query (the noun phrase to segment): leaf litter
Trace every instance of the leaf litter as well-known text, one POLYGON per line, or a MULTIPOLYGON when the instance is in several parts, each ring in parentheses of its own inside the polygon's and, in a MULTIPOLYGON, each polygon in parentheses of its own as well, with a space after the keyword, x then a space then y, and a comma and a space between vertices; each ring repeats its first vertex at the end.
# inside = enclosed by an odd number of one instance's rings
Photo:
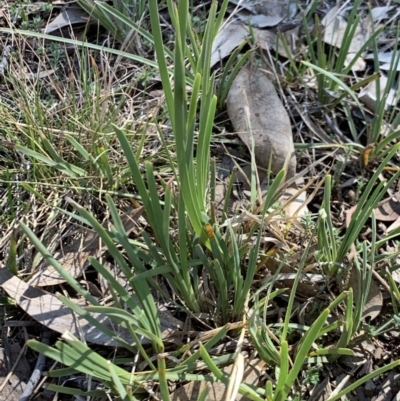
MULTIPOLYGON (((66 332, 70 332, 80 339, 83 334, 85 340, 94 344, 110 346, 120 346, 117 342, 107 334, 94 326, 91 322, 76 314, 68 307, 55 295, 46 292, 38 288, 29 285, 14 275, 6 269, 0 269, 0 287, 8 293, 10 297, 14 298, 17 305, 35 320, 50 329, 62 334, 66 332)), ((132 338, 131 333, 120 325, 115 325, 109 318, 101 314, 97 313, 90 316, 100 323, 119 337, 130 343, 132 342, 132 338)), ((159 313, 163 331, 165 338, 169 336, 171 331, 171 327, 178 327, 181 323, 176 319, 171 319, 170 313, 165 313, 159 307, 159 313)), ((84 308, 86 303, 81 300, 72 300, 75 304, 84 308)), ((141 343, 147 343, 148 339, 143 339, 141 343)))
POLYGON ((211 60, 211 68, 227 56, 244 41, 247 37, 249 32, 247 27, 239 21, 233 21, 228 23, 227 20, 223 25, 216 38, 213 43, 212 53, 211 60))
POLYGON ((43 32, 48 34, 61 29, 65 27, 70 27, 73 25, 79 24, 82 25, 87 24, 90 19, 89 15, 80 7, 76 5, 72 4, 68 4, 50 23, 46 25, 46 26, 43 30, 43 32))
MULTIPOLYGON (((64 247, 61 246, 59 250, 54 253, 54 257, 73 278, 81 277, 89 265, 88 260, 90 256, 98 258, 107 250, 102 247, 100 239, 97 233, 92 230, 83 227, 80 232, 71 243, 64 247)), ((49 286, 65 283, 65 280, 52 265, 45 261, 38 265, 38 270, 28 282, 31 285, 40 287, 49 286)), ((130 234, 136 225, 136 221, 140 218, 144 210, 143 207, 136 209, 130 208, 122 215, 122 221, 127 235, 130 234)))
MULTIPOLYGON (((208 387, 207 401, 216 401, 225 400, 227 395, 227 386, 219 382, 210 383, 204 382, 191 382, 174 391, 171 395, 171 401, 180 401, 197 400, 202 390, 206 387, 208 387)), ((244 361, 244 367, 243 376, 239 382, 252 386, 258 386, 262 375, 262 369, 266 363, 260 359, 255 358, 244 361)), ((235 397, 229 398, 229 400, 236 401, 249 401, 250 398, 238 393, 235 397)), ((232 376, 233 365, 230 365, 223 368, 222 371, 225 375, 232 376)))
POLYGON ((237 5, 236 9, 231 14, 245 22, 249 23, 253 26, 258 28, 273 27, 285 20, 291 18, 297 9, 295 2, 280 0, 281 1, 269 0, 260 1, 254 0, 230 0, 230 2, 237 5))
MULTIPOLYGON (((371 321, 377 318, 381 312, 383 305, 383 298, 382 293, 379 287, 374 280, 371 280, 369 291, 366 300, 363 311, 362 316, 364 320, 368 318, 370 322, 371 321)), ((359 282, 356 270, 357 269, 353 268, 349 279, 348 286, 352 288, 354 295, 354 300, 361 296, 360 291, 365 293, 365 289, 360 287, 358 283, 359 282)))
MULTIPOLYGON (((336 4, 325 16, 320 23, 324 26, 324 42, 338 48, 342 46, 345 36, 348 31, 348 24, 344 17, 341 14, 341 8, 336 4)), ((367 16, 359 22, 356 28, 348 49, 346 60, 348 64, 353 60, 356 54, 369 39, 373 32, 373 25, 370 17, 367 16)), ((364 70, 366 66, 364 61, 360 56, 352 68, 353 71, 359 71, 364 70)))
MULTIPOLYGON (((83 332, 86 340, 95 344, 115 346, 118 344, 106 334, 98 329, 89 322, 81 317, 75 315, 70 308, 64 305, 56 296, 29 285, 17 277, 13 275, 6 269, 0 269, 0 287, 7 292, 10 296, 14 298, 17 305, 35 320, 50 329, 62 334, 68 331, 72 333, 79 338, 83 332)), ((97 314, 96 320, 113 330, 113 325, 109 319, 103 315, 97 314)), ((118 335, 128 341, 132 340, 128 330, 118 327, 118 335)), ((86 305, 81 301, 74 301, 79 305, 83 307, 86 305)))
MULTIPOLYGON (((397 50, 393 51, 387 52, 378 52, 377 57, 380 63, 383 63, 378 67, 382 70, 383 70, 387 71, 392 70, 400 71, 400 52, 397 50)), ((372 53, 366 56, 366 59, 375 59, 375 55, 376 54, 372 53)))
POLYGON ((259 46, 263 49, 273 49, 280 55, 284 57, 288 57, 288 48, 290 53, 290 49, 291 45, 297 37, 299 29, 299 23, 294 23, 290 22, 297 12, 297 7, 295 2, 287 1, 258 1, 248 0, 244 1, 240 0, 231 0, 232 3, 237 5, 235 9, 231 10, 231 15, 222 25, 213 43, 211 62, 211 67, 227 56, 246 39, 250 33, 254 36, 259 46), (283 21, 287 21, 291 29, 281 29, 277 32, 270 29, 262 29, 268 27, 279 27, 283 21), (290 46, 284 46, 282 42, 283 37, 290 46))
MULTIPOLYGON (((341 8, 337 5, 330 10, 321 21, 321 23, 324 27, 324 42, 338 48, 341 47, 345 37, 346 31, 348 28, 348 24, 344 17, 341 14, 341 8)), ((368 40, 372 33, 372 27, 371 20, 367 15, 357 26, 349 47, 348 52, 353 54, 357 53, 368 40)))
MULTIPOLYGON (((232 53, 232 51, 241 45, 245 41, 247 41, 250 34, 250 30, 248 25, 238 20, 234 20, 232 21, 225 21, 213 43, 212 50, 211 62, 210 66, 213 67, 219 62, 232 53)), ((252 27, 252 32, 256 40, 256 44, 263 50, 274 50, 281 56, 287 58, 291 53, 291 44, 295 42, 295 38, 299 27, 289 31, 276 33, 272 32, 274 31, 252 27), (286 46, 282 45, 284 39, 288 45, 286 46)))
POLYGON ((234 79, 227 98, 227 111, 235 130, 245 145, 249 148, 250 152, 254 151, 257 166, 271 171, 276 174, 285 167, 287 171, 287 178, 293 178, 296 172, 296 158, 294 150, 292 131, 289 117, 277 94, 274 86, 262 69, 253 67, 248 63, 234 79))
POLYGON ((380 221, 396 221, 400 216, 400 192, 398 192, 388 198, 380 202, 378 206, 374 209, 376 219, 380 221))
POLYGON ((377 107, 378 102, 383 98, 383 94, 387 92, 387 96, 384 98, 385 104, 385 109, 387 109, 391 106, 395 106, 398 100, 398 96, 394 88, 390 88, 389 91, 387 90, 388 78, 382 73, 379 79, 379 93, 377 87, 377 82, 373 81, 369 83, 366 87, 362 88, 359 93, 358 96, 360 100, 370 111, 375 112, 377 107))

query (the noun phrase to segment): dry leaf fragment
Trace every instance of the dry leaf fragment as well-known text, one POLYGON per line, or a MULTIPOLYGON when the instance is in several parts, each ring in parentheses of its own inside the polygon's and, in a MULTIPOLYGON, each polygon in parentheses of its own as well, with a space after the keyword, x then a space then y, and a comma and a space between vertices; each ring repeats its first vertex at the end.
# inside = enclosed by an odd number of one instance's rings
MULTIPOLYGON (((393 57, 396 60, 399 56, 399 54, 397 50, 396 51, 384 52, 379 52, 378 54, 378 58, 379 62, 384 63, 390 63, 393 57)), ((375 54, 373 53, 368 53, 365 58, 368 59, 375 59, 375 54)))
POLYGON ((306 202, 307 195, 306 191, 302 191, 292 186, 292 187, 287 188, 280 198, 279 201, 282 203, 286 203, 292 198, 293 198, 290 202, 286 204, 284 209, 286 217, 292 217, 299 218, 303 216, 308 213, 308 210, 306 202))
MULTIPOLYGON (((284 288, 292 288, 295 280, 296 272, 290 263, 283 263, 284 259, 283 253, 281 251, 273 250, 268 256, 265 260, 265 266, 271 274, 275 274, 279 268, 282 280, 276 283, 278 286, 284 288)), ((314 277, 304 274, 301 279, 296 288, 296 294, 307 297, 312 297, 316 295, 320 290, 317 284, 321 277, 314 277)))
POLYGON ((363 317, 364 319, 368 317, 372 320, 376 318, 380 314, 383 304, 383 297, 381 292, 377 284, 372 280, 367 300, 363 312, 363 317))
MULTIPOLYGON (((347 26, 347 21, 340 14, 340 6, 335 6, 330 10, 322 20, 321 23, 325 28, 324 33, 324 42, 336 47, 340 48, 344 39, 347 26)), ((357 53, 370 37, 372 33, 372 25, 370 17, 368 16, 362 20, 356 29, 348 50, 349 53, 357 53)))
POLYGON ((400 284, 400 268, 399 268, 395 270, 394 270, 387 274, 390 274, 393 279, 396 283, 400 284))
MULTIPOLYGON (((378 54, 378 58, 379 62, 384 64, 380 64, 380 69, 387 71, 390 70, 395 70, 400 71, 400 55, 397 49, 396 51, 384 52, 379 52, 378 54)), ((364 58, 369 59, 375 59, 375 55, 374 53, 370 53, 364 58)))
MULTIPOLYGON (((204 382, 190 382, 184 386, 180 387, 171 394, 171 399, 174 401, 188 401, 197 400, 201 392, 207 384, 204 382)), ((258 385, 262 372, 262 368, 265 364, 264 362, 258 359, 245 362, 243 378, 241 382, 249 385, 256 386, 258 385)), ((207 401, 221 401, 226 399, 226 385, 219 382, 208 383, 208 389, 207 401)), ((249 398, 238 393, 233 400, 238 401, 247 401, 249 398)), ((233 364, 222 369, 225 374, 232 375, 233 364)))
POLYGON ((346 210, 346 228, 348 228, 351 222, 352 218, 353 215, 356 210, 358 205, 355 205, 350 208, 351 209, 346 210))
MULTIPOLYGON (((105 249, 101 247, 101 242, 98 234, 92 230, 86 229, 82 229, 82 235, 78 236, 73 242, 55 253, 54 257, 72 277, 76 278, 81 276, 88 266, 88 260, 90 256, 98 258, 102 255, 105 249)), ((38 267, 38 272, 30 279, 28 284, 41 287, 60 284, 65 282, 65 279, 58 273, 56 269, 44 260, 38 267)), ((135 226, 136 222, 140 217, 144 210, 143 206, 136 209, 130 207, 121 218, 127 236, 132 231, 135 226)))
POLYGON ((273 32, 269 30, 265 30, 254 28, 253 31, 255 37, 261 49, 265 50, 272 49, 281 56, 287 58, 291 55, 291 41, 287 40, 290 39, 291 31, 283 32, 282 31, 281 35, 285 35, 287 43, 288 43, 288 47, 284 46, 281 38, 277 39, 277 35, 273 32), (278 47, 276 48, 277 43, 278 47))
POLYGON ((291 126, 288 115, 277 94, 273 84, 268 79, 262 69, 252 68, 249 64, 240 70, 233 82, 227 98, 227 110, 235 130, 251 152, 253 140, 257 166, 268 170, 270 165, 273 173, 277 173, 286 166, 287 178, 295 176, 296 164, 291 126))
POLYGON ((397 70, 395 71, 400 71, 400 61, 399 61, 393 65, 391 64, 393 63, 387 63, 380 65, 380 69, 383 70, 388 71, 392 71, 397 70))
POLYGON ((393 6, 384 6, 380 7, 376 7, 371 10, 371 16, 374 22, 379 22, 384 19, 387 19, 388 17, 388 12, 394 8, 393 6))
MULTIPOLYGON (((212 50, 211 61, 210 66, 213 67, 220 61, 226 57, 246 39, 249 33, 249 29, 247 25, 239 20, 236 20, 231 22, 223 24, 218 34, 213 43, 212 50)), ((288 44, 287 48, 283 44, 282 39, 277 40, 277 35, 270 30, 261 29, 254 27, 253 29, 253 33, 261 49, 272 49, 282 56, 286 58, 291 55, 291 44, 296 41, 299 29, 299 26, 289 31, 281 32, 285 37, 288 44), (278 48, 276 48, 277 42, 278 44, 278 48)))
MULTIPOLYGON (((97 328, 91 323, 82 317, 72 312, 72 310, 61 302, 57 296, 47 293, 40 289, 29 285, 15 276, 8 270, 4 268, 0 270, 0 287, 10 295, 15 300, 16 304, 35 320, 52 330, 62 334, 68 331, 80 338, 82 333, 87 341, 95 344, 111 346, 119 346, 119 344, 105 333, 97 328)), ((113 322, 103 314, 91 313, 91 316, 115 333, 121 338, 132 344, 132 337, 129 331, 113 322)), ((158 312, 162 326, 163 333, 163 338, 167 338, 171 331, 178 329, 182 326, 182 322, 172 317, 169 311, 164 311, 158 305, 158 312)), ((134 293, 132 297, 138 305, 139 303, 138 299, 134 293)), ((145 337, 141 342, 144 344, 149 342, 145 337)), ((84 307, 84 304, 77 302, 78 305, 84 307)))
MULTIPOLYGON (((10 296, 14 298, 18 306, 34 319, 45 326, 61 334, 68 331, 79 337, 84 334, 86 341, 101 345, 117 346, 118 344, 106 334, 99 330, 86 320, 81 317, 76 315, 54 295, 45 292, 39 289, 30 286, 17 277, 12 275, 7 269, 0 269, 0 287, 7 292, 10 296)), ((113 324, 106 316, 98 314, 92 314, 95 318, 106 326, 111 330, 117 332, 113 324)), ((118 335, 128 341, 132 343, 132 338, 127 330, 118 327, 118 335)))
MULTIPOLYGON (((324 27, 324 42, 336 47, 341 48, 345 35, 348 23, 342 15, 340 15, 340 6, 335 6, 330 10, 322 20, 321 23, 324 27)), ((346 58, 346 63, 348 64, 353 60, 355 55, 362 47, 372 35, 373 29, 371 18, 367 15, 359 24, 356 28, 350 44, 346 58)), ((359 71, 365 69, 366 64, 362 58, 358 58, 352 69, 354 71, 359 71)))
MULTIPOLYGON (((369 317, 371 321, 377 317, 380 313, 383 305, 383 297, 381 292, 377 284, 372 279, 369 291, 363 312, 363 319, 369 317)), ((355 268, 353 268, 349 279, 348 286, 352 288, 354 293, 354 299, 357 299, 359 292, 359 287, 357 273, 355 268)))
POLYGON ((50 23, 46 27, 43 31, 46 33, 50 33, 62 28, 68 26, 75 24, 85 24, 88 22, 89 18, 88 14, 80 7, 69 5, 50 23))
MULTIPOLYGON (((377 91, 377 86, 375 81, 371 81, 365 88, 363 88, 358 95, 360 100, 370 111, 375 112, 378 98, 377 91)), ((388 95, 385 100, 385 109, 396 104, 396 91, 392 87, 389 91, 388 95)), ((380 87, 380 95, 383 96, 388 80, 386 76, 382 75, 379 79, 380 87)))
POLYGON ((382 221, 396 221, 400 216, 400 192, 397 193, 381 202, 379 204, 374 210, 376 219, 382 221))
POLYGON ((241 44, 243 40, 247 37, 248 33, 248 29, 242 22, 238 21, 234 21, 229 23, 224 23, 213 43, 212 49, 211 62, 210 66, 212 67, 221 60, 227 56, 237 47, 241 44))
MULTIPOLYGON (((55 251, 54 257, 72 277, 76 278, 81 276, 87 267, 87 261, 90 256, 97 258, 101 255, 102 251, 100 247, 100 239, 96 233, 90 230, 84 229, 82 236, 77 237, 71 244, 56 252, 55 251)), ((65 279, 58 273, 56 269, 44 260, 38 267, 38 272, 30 279, 29 284, 36 286, 48 286, 60 284, 65 282, 65 279)))
MULTIPOLYGON (((366 67, 366 63, 364 59, 360 57, 358 57, 353 65, 352 64, 351 70, 354 71, 364 71, 366 67)), ((354 59, 355 55, 354 53, 349 53, 346 57, 344 64, 345 68, 346 67, 352 63, 354 59)))
POLYGON ((293 8, 292 5, 295 4, 287 0, 282 0, 278 1, 274 0, 265 0, 261 1, 257 0, 230 0, 230 2, 239 6, 240 7, 235 13, 235 15, 246 20, 250 18, 250 22, 252 23, 249 13, 256 17, 255 23, 256 22, 258 17, 262 23, 261 27, 274 26, 288 17, 293 8))
POLYGON ((278 15, 253 15, 249 20, 250 24, 255 27, 262 28, 269 27, 273 27, 277 25, 281 22, 283 21, 284 17, 282 17, 278 15))
POLYGON ((399 226, 400 228, 400 217, 395 221, 387 228, 387 232, 389 233, 394 230, 398 228, 399 226))
POLYGON ((285 17, 281 17, 280 15, 264 15, 262 14, 254 15, 243 10, 242 10, 235 14, 238 18, 246 24, 249 24, 255 27, 259 28, 274 27, 283 21, 285 17))

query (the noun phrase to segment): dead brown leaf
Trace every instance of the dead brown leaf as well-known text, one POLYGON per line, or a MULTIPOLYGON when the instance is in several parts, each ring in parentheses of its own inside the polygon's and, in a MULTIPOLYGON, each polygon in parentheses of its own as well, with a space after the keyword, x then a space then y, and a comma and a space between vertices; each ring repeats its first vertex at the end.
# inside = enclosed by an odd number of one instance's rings
MULTIPOLYGON (((387 71, 396 69, 394 70, 400 71, 400 62, 398 58, 399 54, 398 55, 398 50, 393 50, 395 51, 390 51, 388 52, 384 51, 377 53, 377 57, 380 63, 383 63, 378 67, 382 70, 383 70, 387 71)), ((375 53, 370 53, 364 58, 374 60, 376 59, 376 57, 375 53)))
POLYGON ((279 200, 281 203, 285 205, 284 209, 286 217, 291 217, 298 218, 304 216, 308 211, 306 200, 307 202, 307 195, 306 191, 293 187, 286 188, 284 193, 281 196, 279 200))
MULTIPOLYGON (((75 314, 54 295, 45 292, 38 288, 32 287, 15 276, 7 269, 4 268, 0 270, 0 287, 8 293, 15 300, 16 304, 35 320, 52 330, 62 334, 68 331, 80 338, 82 333, 87 341, 95 344, 111 346, 118 346, 119 344, 105 333, 97 328, 91 323, 82 317, 75 314)), ((163 331, 163 338, 170 336, 171 332, 182 326, 182 322, 174 318, 169 311, 162 310, 162 306, 158 306, 158 311, 163 331)), ((116 325, 108 318, 101 314, 91 314, 92 317, 123 339, 132 343, 132 337, 128 330, 124 329, 120 325, 116 325)), ((80 301, 75 301, 76 304, 83 307, 86 305, 80 301)), ((139 302, 138 298, 133 293, 132 296, 138 304, 139 302)), ((148 339, 143 339, 142 343, 147 343, 148 339)))
MULTIPOLYGON (((249 29, 246 22, 235 20, 231 22, 225 22, 222 26, 218 34, 213 43, 211 61, 211 68, 227 56, 246 39, 249 34, 249 29)), ((281 35, 278 41, 276 34, 270 30, 260 29, 253 26, 253 33, 261 49, 265 50, 270 49, 275 51, 283 57, 291 56, 291 44, 296 41, 299 29, 298 27, 286 32, 281 32, 281 35), (283 45, 283 37, 288 45, 286 46, 283 45)))
POLYGON ((86 24, 89 20, 89 16, 81 7, 74 5, 68 5, 54 20, 49 23, 43 31, 46 33, 50 33, 65 27, 77 24, 86 24))
MULTIPOLYGON (((73 278, 81 277, 85 269, 86 271, 88 258, 91 256, 98 258, 102 253, 100 240, 96 232, 86 229, 84 229, 82 235, 78 236, 72 243, 59 251, 55 252, 54 257, 73 278)), ((30 285, 37 286, 48 286, 60 284, 65 282, 65 279, 47 262, 45 261, 38 266, 38 272, 33 276, 29 282, 30 285)))
POLYGON ((241 10, 235 14, 241 21, 249 23, 254 27, 261 28, 274 27, 281 23, 285 19, 279 15, 269 15, 259 14, 255 15, 245 11, 246 10, 241 10))
MULTIPOLYGON (((339 5, 337 5, 331 9, 322 20, 321 23, 324 27, 324 42, 336 47, 341 48, 345 36, 348 23, 341 14, 341 10, 339 5)), ((346 64, 349 64, 353 59, 356 54, 368 40, 372 34, 373 30, 373 25, 370 17, 368 16, 361 20, 355 31, 348 50, 348 54, 346 58, 346 64)), ((352 68, 353 71, 360 71, 365 69, 366 65, 364 61, 360 56, 352 68)))
MULTIPOLYGON (((276 274, 279 268, 280 277, 281 279, 276 281, 276 285, 280 288, 292 288, 294 283, 296 274, 296 270, 291 266, 291 263, 283 263, 284 257, 281 251, 274 250, 276 251, 270 251, 270 256, 265 258, 265 265, 271 274, 276 274)), ((296 293, 305 297, 314 297, 320 290, 318 285, 318 281, 311 279, 313 278, 304 274, 301 279, 296 288, 296 293)))
MULTIPOLYGON (((111 345, 116 347, 117 343, 104 333, 97 329, 90 323, 86 320, 76 315, 55 296, 28 285, 17 277, 12 275, 7 269, 0 269, 0 287, 15 299, 16 304, 35 320, 49 328, 57 332, 62 333, 69 331, 79 338, 81 333, 84 334, 86 341, 101 345, 111 345)), ((103 315, 93 315, 97 320, 113 331, 113 325, 110 320, 103 315)), ((131 337, 127 331, 123 330, 118 330, 119 336, 131 342, 131 337)))
MULTIPOLYGON (((363 88, 358 95, 361 102, 371 111, 375 112, 377 103, 377 101, 383 99, 378 99, 377 89, 377 85, 375 81, 371 81, 365 88, 363 88)), ((385 109, 389 108, 388 107, 396 105, 397 99, 396 91, 393 87, 389 91, 388 95, 385 99, 385 109)), ((386 76, 382 75, 379 79, 380 91, 381 94, 385 93, 386 88, 388 80, 386 76)))
POLYGON ((273 32, 269 30, 265 30, 256 28, 253 28, 254 35, 261 49, 265 50, 270 49, 274 50, 278 54, 283 57, 288 58, 288 56, 292 56, 291 49, 291 42, 290 37, 293 32, 282 32, 278 41, 277 35, 273 32), (287 43, 288 43, 288 47, 284 47, 282 39, 284 36, 287 43))
POLYGON ((379 203, 379 204, 374 210, 376 219, 382 221, 396 221, 400 216, 400 192, 397 192, 392 196, 379 203))
POLYGON ((390 272, 390 274, 395 282, 399 284, 400 284, 400 268, 398 268, 390 272))
MULTIPOLYGON (((191 382, 179 388, 171 394, 171 399, 174 401, 193 401, 197 400, 201 392, 207 385, 205 382, 191 382)), ((243 378, 241 382, 255 386, 259 384, 262 368, 265 363, 258 359, 254 359, 245 363, 243 378)), ((206 398, 207 401, 218 401, 225 400, 226 392, 226 386, 222 383, 216 382, 208 385, 208 394, 206 398)), ((233 399, 236 401, 246 401, 250 399, 240 394, 239 394, 233 399)), ((233 365, 231 365, 222 369, 224 373, 231 375, 233 367, 233 365)))
MULTIPOLYGON (((97 258, 101 256, 105 250, 101 245, 100 237, 93 231, 83 227, 81 234, 75 238, 73 242, 55 253, 54 257, 72 277, 76 278, 81 276, 88 266, 88 260, 90 256, 97 258)), ((66 281, 48 262, 44 261, 38 266, 38 272, 28 281, 29 285, 38 286, 38 287, 55 285, 63 283, 66 281)), ((142 206, 136 209, 131 208, 121 217, 126 233, 129 234, 135 226, 135 223, 145 210, 142 206)))
POLYGON ((287 0, 280 1, 270 0, 257 1, 251 0, 230 0, 230 2, 238 5, 238 7, 235 11, 234 16, 250 24, 254 27, 264 28, 267 27, 272 27, 277 25, 288 17, 290 12, 290 2, 287 0))
MULTIPOLYGON (((324 41, 333 46, 340 48, 344 39, 347 26, 347 22, 344 17, 340 13, 340 6, 335 6, 328 12, 321 22, 325 28, 324 35, 324 41)), ((372 33, 372 25, 370 17, 366 16, 359 24, 356 29, 348 51, 350 53, 357 53, 370 37, 372 33)))
MULTIPOLYGON (((363 312, 363 319, 369 317, 371 321, 376 318, 380 314, 383 304, 383 297, 381 292, 377 284, 372 280, 367 299, 363 312)), ((359 288, 357 274, 355 268, 353 268, 349 279, 348 286, 352 288, 354 293, 354 298, 357 299, 358 294, 360 290, 359 288)))
POLYGON ((376 318, 380 314, 383 304, 383 297, 381 292, 377 284, 372 280, 366 304, 365 305, 363 313, 363 317, 364 319, 368 317, 372 320, 376 318))
POLYGON ((251 151, 253 140, 257 166, 266 169, 270 167, 272 172, 276 174, 286 166, 287 178, 294 177, 296 169, 296 159, 294 151, 292 132, 289 117, 278 96, 273 84, 268 79, 263 71, 248 64, 238 74, 233 82, 227 98, 227 108, 229 116, 235 129, 241 139, 251 151))
POLYGON ((398 228, 399 226, 400 228, 400 217, 392 223, 387 229, 388 234, 389 233, 394 230, 398 228))
POLYGON ((248 27, 239 21, 231 21, 233 22, 223 24, 218 34, 213 43, 212 49, 211 62, 211 67, 212 67, 227 56, 237 47, 245 40, 248 34, 248 27))
POLYGON ((380 21, 388 18, 388 13, 395 7, 393 6, 384 6, 380 7, 376 7, 372 9, 371 10, 371 16, 374 22, 380 22, 380 21))

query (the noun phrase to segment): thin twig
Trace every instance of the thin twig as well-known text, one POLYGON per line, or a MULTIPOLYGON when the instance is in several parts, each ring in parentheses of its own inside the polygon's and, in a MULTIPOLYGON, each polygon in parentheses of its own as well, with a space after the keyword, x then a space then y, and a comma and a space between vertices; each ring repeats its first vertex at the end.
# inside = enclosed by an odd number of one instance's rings
POLYGON ((0 386, 0 393, 2 392, 6 385, 7 385, 8 381, 13 374, 19 363, 21 358, 24 354, 26 350, 27 347, 25 343, 19 354, 14 364, 9 372, 5 378, 3 383, 0 386))
MULTIPOLYGON (((39 354, 34 370, 30 378, 24 391, 19 400, 20 401, 29 401, 30 398, 34 390, 40 379, 42 371, 44 370, 46 359, 45 355, 39 354)), ((47 345, 50 343, 51 333, 50 331, 43 333, 42 342, 47 345)))

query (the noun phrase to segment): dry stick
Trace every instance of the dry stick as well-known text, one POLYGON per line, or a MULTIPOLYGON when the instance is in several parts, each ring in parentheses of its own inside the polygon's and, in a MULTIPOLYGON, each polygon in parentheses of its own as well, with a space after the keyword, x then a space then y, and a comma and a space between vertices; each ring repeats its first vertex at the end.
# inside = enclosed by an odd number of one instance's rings
POLYGON ((27 346, 25 343, 19 354, 14 364, 9 372, 5 378, 3 383, 0 386, 0 393, 1 393, 3 389, 4 389, 8 382, 8 381, 13 374, 19 363, 21 358, 24 354, 26 350, 27 346))
POLYGON ((2 338, 2 342, 4 350, 4 361, 7 373, 8 372, 11 370, 10 360, 11 362, 11 356, 10 347, 7 336, 7 328, 3 323, 3 327, 1 328, 2 338))
MULTIPOLYGON (((30 378, 24 391, 19 400, 20 401, 28 401, 30 398, 36 386, 40 379, 42 371, 44 370, 46 359, 45 355, 39 354, 34 370, 30 378)), ((42 338, 42 342, 47 345, 49 344, 52 332, 48 331, 43 334, 42 338)))
MULTIPOLYGON (((38 393, 39 389, 41 389, 43 385, 48 378, 48 375, 45 375, 42 379, 38 384, 36 387, 36 388, 32 395, 34 396, 38 393)), ((58 362, 54 362, 52 366, 50 367, 49 372, 51 372, 57 366, 58 362)), ((55 393, 55 398, 58 394, 59 393, 55 393)))

